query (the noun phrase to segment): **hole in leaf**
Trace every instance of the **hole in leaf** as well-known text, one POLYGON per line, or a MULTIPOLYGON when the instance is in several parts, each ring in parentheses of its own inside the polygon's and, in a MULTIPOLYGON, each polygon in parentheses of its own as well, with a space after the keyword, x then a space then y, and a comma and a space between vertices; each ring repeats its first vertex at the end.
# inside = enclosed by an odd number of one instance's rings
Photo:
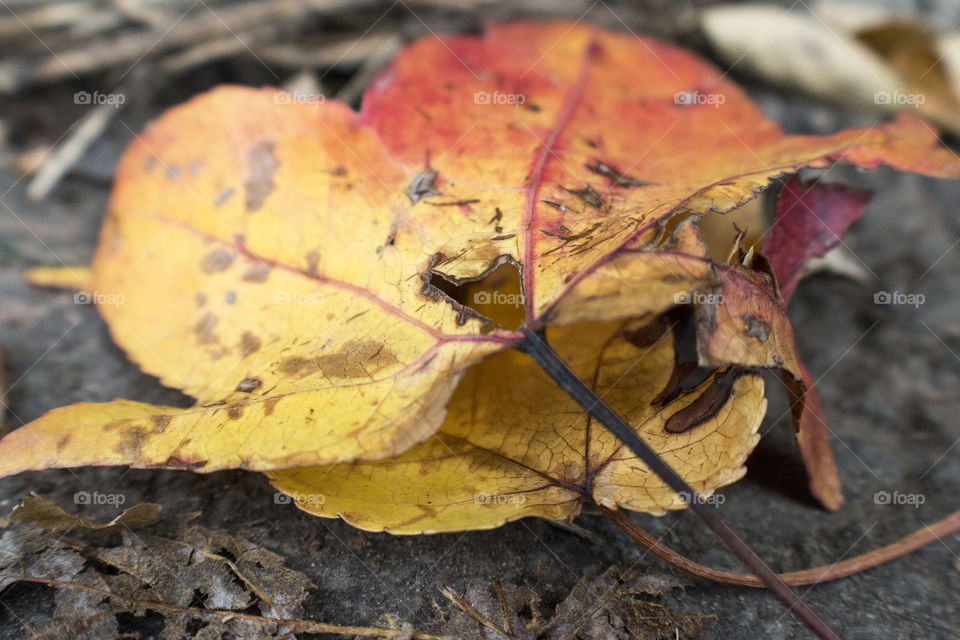
POLYGON ((199 588, 195 588, 192 594, 191 600, 189 604, 190 607, 200 608, 204 608, 204 604, 206 600, 206 596, 203 591, 199 588))
POLYGON ((767 227, 766 216, 766 190, 742 205, 724 214, 712 212, 700 217, 696 222, 701 238, 708 248, 708 254, 711 259, 718 262, 726 262, 737 242, 738 229, 746 233, 739 243, 740 249, 745 253, 752 247, 758 252, 767 227))
POLYGON ((468 315, 478 315, 491 321, 489 327, 494 329, 497 325, 512 330, 519 328, 525 320, 524 302, 522 293, 519 269, 511 261, 504 261, 475 281, 453 282, 438 272, 431 272, 429 284, 449 298, 456 308, 461 306, 468 315))
MULTIPOLYGON (((117 637, 126 637, 157 638, 161 637, 167 622, 161 613, 146 610, 137 614, 130 612, 120 612, 116 615, 117 627, 117 637)), ((205 626, 202 620, 191 619, 186 624, 186 637, 194 637, 205 626)))

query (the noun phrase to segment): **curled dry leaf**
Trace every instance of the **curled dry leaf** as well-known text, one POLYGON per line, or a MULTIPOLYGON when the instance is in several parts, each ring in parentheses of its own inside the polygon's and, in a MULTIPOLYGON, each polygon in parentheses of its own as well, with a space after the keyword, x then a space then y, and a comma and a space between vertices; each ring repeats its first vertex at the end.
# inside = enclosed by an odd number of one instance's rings
POLYGON ((700 26, 724 62, 749 70, 768 81, 805 91, 827 100, 844 102, 861 109, 878 112, 911 111, 956 134, 960 131, 960 65, 953 47, 958 36, 956 31, 943 33, 940 24, 925 25, 876 4, 866 6, 848 2, 823 1, 796 10, 764 5, 717 6, 703 10, 700 26))
POLYGON ((793 11, 771 5, 727 5, 708 8, 701 13, 701 28, 721 58, 728 64, 735 63, 769 81, 806 91, 825 99, 843 101, 857 105, 870 105, 876 109, 874 98, 881 91, 904 91, 904 85, 895 72, 887 66, 881 56, 840 29, 829 26, 827 17, 821 18, 803 9, 793 11))
MULTIPOLYGON (((430 37, 411 45, 371 84, 359 115, 337 101, 307 104, 276 90, 221 87, 167 112, 132 144, 122 159, 91 276, 95 290, 119 303, 99 306, 117 342, 149 373, 197 398, 196 406, 185 409, 120 400, 100 404, 82 403, 52 411, 0 441, 0 475, 52 467, 120 464, 210 471, 234 467, 269 470, 372 461, 438 446, 430 437, 444 425, 445 407, 467 367, 522 340, 524 333, 496 326, 474 309, 445 295, 436 284, 473 281, 508 263, 520 270, 525 329, 585 321, 609 321, 663 312, 714 278, 692 231, 669 231, 674 213, 728 211, 751 199, 775 176, 841 161, 942 175, 960 174, 960 163, 922 122, 906 117, 880 128, 849 130, 825 137, 788 136, 719 71, 679 48, 585 25, 520 23, 493 27, 482 37, 430 37)), ((545 470, 576 489, 542 489, 575 504, 586 485, 590 496, 659 511, 674 504, 640 472, 599 485, 580 482, 596 461, 582 462, 578 443, 568 450, 580 467, 545 470)), ((739 424, 739 441, 749 441, 763 405, 752 399, 739 424)), ((749 374, 738 379, 724 411, 735 411, 738 393, 754 399, 759 389, 749 374)), ((644 404, 623 410, 656 425, 668 416, 644 404)), ((731 475, 704 475, 721 483, 733 479, 746 453, 738 446, 731 454, 731 475)), ((539 402, 529 423, 546 425, 554 418, 553 407, 539 402)), ((705 468, 694 447, 684 471, 705 468)), ((786 334, 767 341, 788 354, 786 334)), ((549 458, 552 445, 525 449, 549 458)), ((509 517, 498 512, 487 526, 509 517)), ((551 514, 575 508, 550 506, 551 514)), ((397 515, 393 527, 413 516, 397 515)))
POLYGON ((661 600, 661 596, 687 586, 669 576, 640 568, 626 569, 614 565, 602 573, 581 578, 556 606, 552 618, 544 619, 540 614, 541 598, 534 587, 495 582, 492 588, 473 584, 463 596, 449 588, 440 590, 458 611, 441 628, 445 634, 466 640, 492 637, 486 631, 491 629, 501 637, 513 640, 565 640, 569 638, 629 638, 633 640, 654 640, 677 637, 690 639, 699 637, 704 630, 704 620, 714 617, 676 611, 661 600))
POLYGON ((779 369, 789 392, 793 422, 804 463, 810 477, 811 492, 829 509, 836 510, 843 504, 842 488, 829 439, 824 412, 809 373, 800 359, 784 304, 775 289, 775 281, 768 275, 736 264, 718 269, 722 287, 716 303, 701 305, 696 309, 698 364, 702 366, 723 366, 731 363, 779 369))
POLYGON ((99 531, 111 531, 123 526, 149 525, 157 521, 161 505, 150 503, 137 504, 127 509, 107 523, 98 522, 88 517, 69 513, 58 505, 35 494, 31 494, 23 499, 20 505, 14 508, 9 518, 10 522, 30 523, 44 529, 61 530, 69 530, 79 527, 99 531))
POLYGON ((853 190, 837 185, 805 184, 795 177, 786 181, 777 198, 775 219, 764 240, 762 251, 767 256, 778 283, 780 294, 785 302, 789 300, 807 265, 813 259, 823 256, 841 242, 841 238, 853 222, 860 218, 869 199, 868 193, 853 190))

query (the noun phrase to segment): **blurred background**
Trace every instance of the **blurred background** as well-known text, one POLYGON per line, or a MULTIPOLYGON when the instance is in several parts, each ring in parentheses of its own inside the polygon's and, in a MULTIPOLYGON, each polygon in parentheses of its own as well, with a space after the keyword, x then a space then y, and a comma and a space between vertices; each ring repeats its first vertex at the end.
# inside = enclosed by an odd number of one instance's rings
MULTIPOLYGON (((787 132, 825 134, 850 126, 870 126, 906 110, 935 124, 955 151, 960 133, 960 4, 954 0, 823 1, 722 4, 707 1, 515 0, 510 2, 418 0, 0 0, 0 328, 2 433, 69 402, 124 398, 186 406, 190 400, 138 371, 111 341, 93 306, 75 303, 70 293, 32 288, 21 280, 25 267, 87 264, 93 252, 119 154, 145 124, 167 108, 217 84, 276 85, 296 93, 359 104, 365 87, 405 44, 433 33, 480 33, 485 21, 570 19, 661 38, 694 50, 730 73, 787 132)), ((877 192, 846 244, 802 284, 790 307, 803 354, 824 400, 848 502, 836 515, 824 512, 809 498, 782 397, 774 397, 746 480, 725 489, 724 515, 774 567, 786 570, 815 566, 884 545, 956 509, 960 472, 960 355, 960 184, 885 171, 840 171, 836 179, 877 192), (876 305, 872 296, 880 290, 923 292, 926 302, 920 307, 876 305), (877 504, 875 493, 897 490, 926 496, 923 506, 877 504)), ((338 521, 322 521, 271 501, 273 493, 261 476, 232 471, 208 475, 117 469, 78 469, 0 479, 0 512, 5 514, 32 490, 73 510, 74 491, 109 486, 123 490, 129 505, 142 501, 162 503, 174 530, 176 514, 194 513, 197 524, 229 531, 277 554, 316 585, 303 604, 303 617, 342 624, 400 625, 458 637, 497 638, 450 605, 438 590, 447 585, 484 603, 496 578, 524 595, 524 616, 549 618, 580 581, 619 564, 664 580, 657 595, 630 596, 648 604, 648 638, 807 638, 809 634, 766 593, 693 580, 648 556, 602 519, 587 512, 573 530, 530 519, 493 531, 408 538, 360 532, 338 521), (716 616, 692 623, 678 614, 716 616)), ((800 593, 850 638, 955 638, 960 624, 960 540, 955 536, 887 566, 800 593)), ((0 637, 107 637, 64 625, 64 611, 48 586, 0 583, 0 637)), ((637 515, 638 522, 677 550, 713 567, 735 569, 736 564, 692 516, 678 513, 661 519, 637 515)), ((164 620, 150 613, 118 616, 115 637, 162 637, 164 620)), ((85 512, 108 519, 117 514, 102 504, 85 512)), ((566 638, 600 637, 574 628, 566 638)))

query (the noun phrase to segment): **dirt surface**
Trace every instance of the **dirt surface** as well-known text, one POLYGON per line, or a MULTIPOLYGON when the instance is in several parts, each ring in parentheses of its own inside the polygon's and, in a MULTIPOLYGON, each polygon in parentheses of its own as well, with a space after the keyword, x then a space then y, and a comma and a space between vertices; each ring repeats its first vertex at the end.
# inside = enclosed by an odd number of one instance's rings
MULTIPOLYGON (((775 567, 788 570, 830 563, 885 544, 955 511, 960 480, 960 276, 960 181, 942 181, 885 171, 843 174, 846 180, 877 189, 866 214, 844 241, 868 275, 863 283, 828 274, 804 280, 790 307, 803 355, 817 382, 832 431, 848 504, 837 514, 828 514, 811 501, 792 436, 782 386, 770 376, 770 410, 746 480, 724 490, 723 516, 775 567), (874 304, 877 291, 924 294, 920 306, 874 304), (924 496, 921 506, 876 503, 879 491, 924 496)), ((170 514, 200 511, 195 523, 231 531, 281 555, 319 587, 308 599, 307 617, 344 624, 374 624, 387 613, 420 629, 440 631, 452 608, 438 590, 448 586, 460 592, 489 586, 494 580, 537 587, 547 615, 581 577, 601 573, 614 564, 680 577, 691 586, 663 597, 674 609, 716 615, 707 624, 703 639, 808 638, 809 634, 768 593, 687 578, 646 554, 599 515, 586 513, 577 522, 603 542, 587 540, 533 518, 490 531, 418 537, 363 533, 339 521, 319 520, 279 503, 263 476, 227 471, 210 475, 111 468, 31 473, 0 480, 0 505, 4 514, 31 490, 72 509, 75 491, 125 494, 127 505, 157 501, 170 514)), ((65 403, 123 398, 187 406, 191 400, 142 373, 115 347, 93 305, 75 304, 73 294, 32 288, 20 280, 25 266, 85 263, 92 255, 114 164, 122 148, 149 118, 192 93, 222 81, 262 84, 275 81, 253 64, 224 63, 156 87, 125 109, 80 165, 43 203, 28 202, 24 192, 28 180, 0 169, 0 347, 8 383, 7 431, 65 403)), ((804 598, 852 640, 882 638, 955 638, 960 627, 960 538, 953 536, 893 563, 831 584, 799 589, 804 598)), ((57 140, 84 111, 71 98, 80 87, 95 88, 104 78, 38 89, 26 96, 0 98, 0 113, 14 145, 57 140)), ((873 121, 829 105, 767 89, 753 88, 760 103, 790 131, 823 133, 873 121)), ((673 548, 712 567, 735 569, 738 565, 691 514, 675 513, 661 519, 637 514, 634 519, 673 548)), ((0 596, 0 638, 24 638, 23 622, 37 624, 49 608, 50 590, 17 585, 0 596)), ((669 35, 697 46, 674 22, 630 14, 630 28, 669 35)), ((109 519, 116 511, 107 505, 79 509, 109 519)), ((155 634, 144 621, 137 630, 155 634)))

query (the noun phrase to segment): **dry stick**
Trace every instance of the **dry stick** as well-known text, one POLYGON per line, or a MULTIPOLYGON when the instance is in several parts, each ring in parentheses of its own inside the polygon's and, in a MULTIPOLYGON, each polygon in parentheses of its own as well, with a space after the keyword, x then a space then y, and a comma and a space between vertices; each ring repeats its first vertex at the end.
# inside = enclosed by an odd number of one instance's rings
POLYGON ((736 556, 780 599, 795 616, 803 622, 822 640, 841 640, 841 636, 826 623, 814 610, 804 603, 722 519, 714 508, 706 504, 696 493, 638 434, 565 364, 546 342, 543 336, 527 330, 526 339, 516 347, 532 357, 555 382, 590 415, 597 420, 622 442, 659 478, 675 491, 736 556))
MULTIPOLYGON (((175 75, 215 61, 250 52, 252 47, 261 42, 265 42, 276 37, 279 25, 269 24, 245 31, 227 34, 222 37, 206 40, 197 45, 171 54, 162 60, 160 68, 169 74, 175 75)), ((267 71, 273 72, 267 67, 267 71)))
POLYGON ((121 89, 113 95, 124 97, 118 104, 113 102, 99 104, 87 113, 69 136, 52 150, 48 158, 33 178, 26 190, 27 197, 34 201, 43 200, 69 171, 74 167, 88 149, 105 130, 122 107, 125 101, 125 93, 121 89))
MULTIPOLYGON (((960 510, 945 518, 893 543, 844 561, 804 570, 778 574, 785 583, 791 586, 816 584, 844 577, 867 570, 912 552, 943 537, 960 531, 960 510)), ((764 587, 763 583, 754 575, 716 570, 693 561, 665 546, 631 520, 625 512, 599 506, 602 513, 637 542, 653 553, 673 566, 697 576, 724 583, 752 587, 764 587)))
POLYGON ((375 31, 364 35, 359 32, 346 36, 324 34, 316 42, 310 41, 292 43, 282 42, 267 43, 261 46, 252 45, 255 54, 269 64, 291 68, 318 67, 353 67, 361 64, 385 42, 395 39, 397 35, 384 31, 375 31))
POLYGON ((402 41, 398 36, 384 41, 371 51, 369 56, 362 64, 358 72, 354 74, 343 88, 337 93, 336 98, 348 104, 360 99, 367 88, 372 82, 375 77, 393 58, 402 45, 402 41))
POLYGON ((447 587, 440 589, 441 593, 454 605, 466 613, 481 625, 493 631, 506 640, 510 640, 512 636, 505 630, 500 627, 477 610, 473 605, 451 588, 447 587))

